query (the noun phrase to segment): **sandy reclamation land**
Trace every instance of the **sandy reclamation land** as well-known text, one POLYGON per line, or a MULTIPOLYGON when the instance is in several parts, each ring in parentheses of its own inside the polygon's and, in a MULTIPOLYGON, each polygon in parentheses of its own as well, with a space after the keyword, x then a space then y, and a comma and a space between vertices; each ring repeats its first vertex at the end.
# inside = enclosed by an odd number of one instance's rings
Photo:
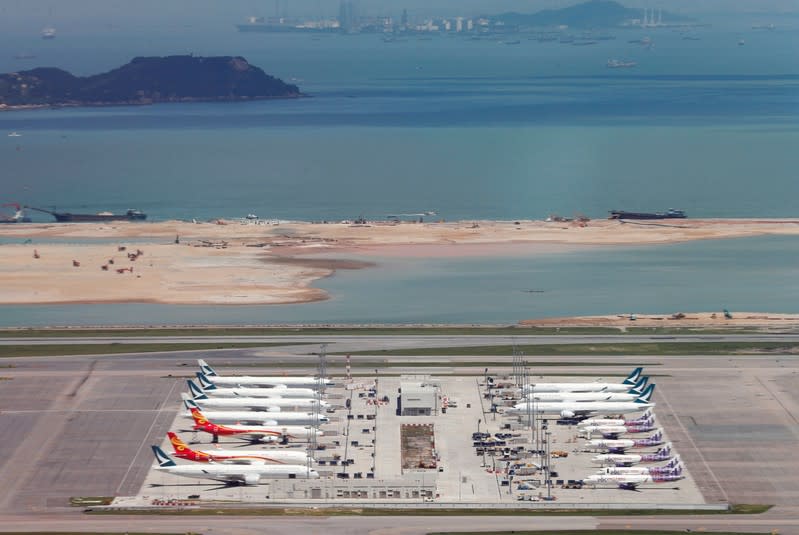
POLYGON ((347 253, 379 257, 398 255, 414 257, 512 255, 523 246, 525 252, 542 252, 592 246, 637 245, 765 235, 799 235, 799 220, 701 220, 625 222, 602 220, 584 222, 490 221, 407 223, 378 222, 369 224, 284 222, 264 223, 225 221, 198 223, 175 221, 138 223, 0 224, 0 240, 16 242, 0 244, 3 261, 0 265, 0 304, 39 304, 132 302, 174 304, 268 304, 295 303, 327 299, 325 291, 310 287, 313 282, 339 269, 368 268, 368 262, 346 260, 347 253))

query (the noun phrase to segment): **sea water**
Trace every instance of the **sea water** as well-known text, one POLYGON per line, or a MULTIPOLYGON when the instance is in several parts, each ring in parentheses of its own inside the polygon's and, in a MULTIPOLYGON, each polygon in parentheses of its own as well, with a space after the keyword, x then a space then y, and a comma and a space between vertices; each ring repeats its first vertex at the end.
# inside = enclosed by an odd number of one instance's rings
MULTIPOLYGON (((266 219, 336 220, 430 211, 445 220, 544 218, 552 213, 603 218, 611 209, 644 210, 684 209, 690 217, 794 217, 799 186, 794 174, 799 165, 799 78, 796 27, 756 32, 744 25, 696 30, 702 41, 685 41, 676 31, 619 30, 616 40, 580 47, 523 40, 518 46, 448 37, 383 44, 379 36, 244 35, 222 28, 209 33, 185 28, 168 33, 63 35, 50 42, 13 32, 0 35, 2 50, 30 50, 39 56, 35 63, 64 67, 82 75, 108 70, 136 56, 181 53, 241 55, 271 73, 298 84, 310 98, 240 103, 208 103, 26 111, 0 114, 0 131, 19 131, 23 137, 0 137, 2 201, 75 211, 141 209, 150 219, 240 217, 252 212, 266 219), (635 69, 606 69, 609 58, 637 61, 635 69), (648 35, 656 44, 650 49, 627 42, 648 35), (746 46, 736 45, 745 33, 746 46)), ((330 301, 300 306, 260 307, 164 307, 142 305, 3 308, 0 323, 210 323, 414 321, 503 322, 533 316, 637 311, 714 310, 723 307, 792 311, 798 295, 789 277, 797 242, 787 237, 636 248, 602 248, 517 259, 392 259, 373 269, 339 273, 317 284, 331 292, 330 301)), ((0 59, 0 71, 19 70, 23 64, 7 55, 0 59)))

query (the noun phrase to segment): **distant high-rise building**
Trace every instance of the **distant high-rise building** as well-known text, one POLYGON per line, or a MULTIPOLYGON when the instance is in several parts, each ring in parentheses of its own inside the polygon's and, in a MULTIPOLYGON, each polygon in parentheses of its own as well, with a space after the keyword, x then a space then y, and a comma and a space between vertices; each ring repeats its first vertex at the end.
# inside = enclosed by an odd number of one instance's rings
POLYGON ((463 17, 457 17, 456 20, 455 31, 458 32, 462 32, 463 30, 463 21, 464 21, 463 17))
POLYGON ((352 0, 342 0, 340 4, 338 22, 339 20, 339 26, 342 31, 349 33, 357 30, 357 16, 355 4, 352 0))
POLYGON ((468 31, 472 31, 474 27, 474 23, 472 19, 468 19, 466 25, 467 32, 468 31))
POLYGON ((407 29, 408 27, 408 16, 407 9, 403 9, 401 20, 401 28, 403 29, 407 29))

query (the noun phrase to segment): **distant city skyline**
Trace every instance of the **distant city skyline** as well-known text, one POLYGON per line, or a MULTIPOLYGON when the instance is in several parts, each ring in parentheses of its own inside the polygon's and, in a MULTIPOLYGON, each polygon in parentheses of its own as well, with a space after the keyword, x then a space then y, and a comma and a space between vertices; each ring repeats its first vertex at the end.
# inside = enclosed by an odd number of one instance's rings
MULTIPOLYGON (((0 0, 0 26, 11 27, 17 22, 36 21, 66 21, 83 25, 135 23, 144 21, 195 24, 207 24, 217 20, 226 22, 251 15, 264 16, 303 16, 338 17, 340 10, 340 0, 166 0, 139 0, 135 3, 124 0, 71 0, 67 2, 55 0, 0 0)), ((399 18, 405 8, 411 18, 431 16, 473 16, 513 11, 532 13, 543 9, 560 8, 580 3, 573 0, 352 0, 358 12, 366 16, 390 16, 399 18)), ((623 0, 620 4, 635 8, 656 8, 684 13, 747 13, 760 14, 799 13, 799 2, 791 0, 623 0)))

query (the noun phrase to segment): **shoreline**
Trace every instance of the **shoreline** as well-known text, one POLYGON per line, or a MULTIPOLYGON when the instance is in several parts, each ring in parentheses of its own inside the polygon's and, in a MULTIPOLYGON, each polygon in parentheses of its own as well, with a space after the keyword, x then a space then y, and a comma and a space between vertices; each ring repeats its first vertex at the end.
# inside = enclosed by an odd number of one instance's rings
POLYGON ((0 112, 12 112, 42 110, 94 108, 121 107, 136 107, 163 104, 202 103, 232 103, 271 100, 279 100, 311 98, 311 95, 303 93, 275 96, 241 97, 196 98, 190 97, 172 99, 154 100, 114 101, 105 102, 101 101, 93 102, 71 102, 24 104, 0 104, 0 112))
POLYGON ((554 254, 588 248, 672 244, 692 241, 775 235, 799 236, 799 219, 686 220, 676 225, 629 224, 610 219, 582 222, 511 221, 405 222, 337 223, 273 222, 269 224, 227 220, 199 223, 177 221, 155 222, 61 223, 21 223, 0 225, 0 238, 22 240, 26 242, 0 244, 5 260, 0 266, 0 305, 153 303, 176 305, 258 305, 307 303, 331 298, 326 291, 311 286, 318 280, 334 275, 338 269, 367 269, 383 258, 485 258, 531 254, 554 254), (97 238, 98 243, 85 242, 97 238))
MULTIPOLYGON (((724 318, 723 312, 686 312, 683 319, 674 319, 667 314, 637 314, 635 320, 630 321, 630 314, 610 314, 583 316, 551 317, 521 320, 514 323, 355 323, 280 323, 232 325, 226 324, 194 324, 138 325, 133 324, 49 326, 0 327, 0 333, 22 333, 32 331, 79 333, 83 331, 151 331, 194 330, 198 331, 221 330, 232 332, 257 329, 281 331, 288 329, 295 330, 316 330, 320 329, 361 330, 432 330, 445 329, 450 330, 506 330, 509 336, 524 334, 525 329, 616 328, 622 334, 629 328, 672 328, 689 330, 696 329, 699 335, 705 330, 729 330, 733 333, 744 328, 799 328, 799 313, 734 312, 731 319, 724 318)), ((268 332, 260 335, 270 336, 268 332)))

